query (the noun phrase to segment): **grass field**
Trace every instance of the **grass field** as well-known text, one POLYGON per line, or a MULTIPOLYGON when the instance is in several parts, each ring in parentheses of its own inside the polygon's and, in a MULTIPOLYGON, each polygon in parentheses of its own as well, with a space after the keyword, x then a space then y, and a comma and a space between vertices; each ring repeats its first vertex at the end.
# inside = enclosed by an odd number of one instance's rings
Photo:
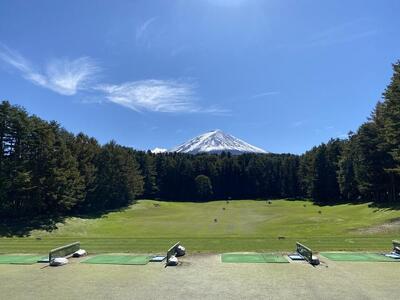
POLYGON ((174 242, 178 240, 191 252, 205 252, 216 253, 240 251, 294 251, 295 241, 301 241, 317 251, 355 250, 390 250, 392 239, 400 238, 400 211, 395 210, 371 208, 367 204, 357 205, 316 206, 306 201, 273 200, 270 205, 267 201, 244 200, 227 202, 223 201, 200 203, 159 202, 148 200, 142 200, 123 211, 110 213, 98 218, 71 218, 58 225, 58 229, 51 232, 33 230, 28 237, 0 237, 0 253, 47 253, 50 248, 79 240, 84 248, 91 253, 100 253, 113 252, 154 253, 163 252, 174 242))

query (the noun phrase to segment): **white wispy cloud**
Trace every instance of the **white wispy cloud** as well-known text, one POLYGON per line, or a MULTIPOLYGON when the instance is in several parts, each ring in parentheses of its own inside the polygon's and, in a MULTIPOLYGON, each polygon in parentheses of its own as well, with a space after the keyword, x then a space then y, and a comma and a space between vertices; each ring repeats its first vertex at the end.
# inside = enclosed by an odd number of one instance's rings
POLYGON ((308 47, 327 46, 345 43, 368 37, 376 34, 377 30, 369 27, 367 20, 360 19, 349 22, 337 25, 315 34, 304 43, 304 46, 308 47))
POLYGON ((199 108, 195 111, 194 112, 210 114, 218 116, 232 116, 232 111, 228 109, 223 109, 216 106, 212 106, 208 108, 199 108))
POLYGON ((306 46, 308 47, 321 46, 328 46, 332 45, 345 43, 368 37, 376 34, 378 30, 367 30, 369 31, 365 31, 341 36, 328 36, 317 39, 312 40, 308 42, 307 42, 306 46))
POLYGON ((305 121, 303 120, 298 120, 300 121, 293 122, 292 125, 294 127, 299 127, 303 125, 304 125, 305 121))
POLYGON ((24 59, 21 55, 5 46, 0 44, 0 59, 22 72, 26 72, 27 73, 31 71, 31 68, 29 62, 24 59))
POLYGON ((52 89, 60 94, 69 95, 73 95, 80 89, 88 88, 89 83, 94 79, 94 75, 99 71, 99 67, 88 57, 83 57, 73 60, 64 59, 51 61, 46 67, 46 72, 45 79, 48 81, 42 86, 52 89))
POLYGON ((215 5, 226 7, 236 7, 240 6, 245 3, 249 1, 247 0, 208 0, 209 3, 215 5))
POLYGON ((138 40, 143 37, 146 32, 151 24, 155 21, 156 21, 157 17, 153 17, 148 19, 139 26, 136 30, 136 39, 138 40))
POLYGON ((112 102, 127 107, 136 111, 142 111, 144 110, 162 112, 172 112, 193 111, 197 109, 194 103, 194 85, 170 80, 143 80, 141 81, 127 82, 119 85, 103 84, 98 86, 97 90, 103 91, 106 95, 106 98, 112 102))
POLYGON ((368 19, 358 19, 347 22, 340 23, 330 27, 323 29, 318 28, 316 31, 313 27, 313 33, 307 36, 304 36, 301 41, 293 42, 294 39, 291 36, 290 41, 282 43, 277 46, 279 48, 293 48, 293 47, 302 49, 307 48, 326 47, 344 44, 354 42, 359 40, 366 39, 378 34, 378 30, 373 27, 373 23, 368 19))
POLYGON ((54 59, 50 61, 42 68, 36 68, 25 58, 17 52, 3 45, 0 45, 0 59, 18 70, 24 78, 39 86, 46 88, 63 95, 74 95, 79 90, 88 88, 88 84, 93 81, 94 78, 99 69, 96 63, 88 57, 81 57, 73 60, 65 59, 54 59))
POLYGON ((109 101, 139 112, 148 111, 170 113, 203 113, 217 115, 229 115, 230 111, 225 109, 221 109, 215 106, 205 107, 199 105, 198 98, 195 93, 196 85, 192 83, 179 80, 163 80, 151 79, 147 80, 131 81, 120 84, 97 84, 95 80, 100 70, 97 64, 89 57, 81 57, 75 60, 61 59, 55 59, 50 61, 41 68, 34 67, 29 61, 17 52, 10 49, 0 44, 0 59, 20 72, 22 77, 38 86, 48 89, 63 95, 73 95, 80 91, 85 91, 80 100, 81 103, 102 103, 105 101, 109 101))
POLYGON ((151 79, 146 80, 127 82, 120 84, 101 84, 94 89, 104 92, 107 99, 112 102, 138 112, 148 111, 172 113, 198 113, 221 114, 229 112, 215 107, 204 108, 199 106, 195 94, 195 84, 174 80, 159 80, 151 79))
POLYGON ((251 98, 259 98, 263 97, 277 95, 281 93, 277 91, 269 91, 267 92, 259 93, 251 96, 251 98))

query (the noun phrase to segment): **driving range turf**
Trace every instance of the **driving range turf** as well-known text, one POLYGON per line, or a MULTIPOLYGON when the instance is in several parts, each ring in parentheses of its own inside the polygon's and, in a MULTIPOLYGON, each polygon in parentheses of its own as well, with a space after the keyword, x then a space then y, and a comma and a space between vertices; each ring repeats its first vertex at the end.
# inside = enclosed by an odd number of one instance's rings
MULTIPOLYGON (((33 230, 25 237, 0 237, 0 254, 9 260, 15 253, 46 254, 52 248, 79 240, 82 247, 90 252, 89 258, 71 259, 69 265, 58 268, 46 267, 42 264, 22 265, 0 264, 0 293, 5 299, 172 299, 395 299, 400 291, 397 280, 400 275, 400 264, 377 261, 335 261, 346 256, 334 251, 353 251, 359 260, 366 252, 391 251, 391 239, 398 239, 400 214, 397 210, 372 208, 365 204, 355 205, 317 206, 307 201, 289 201, 285 200, 263 201, 248 200, 195 203, 162 202, 142 200, 127 209, 109 213, 97 218, 70 218, 57 225, 58 229, 51 231, 33 230), (320 256, 322 263, 318 268, 302 262, 283 263, 289 261, 280 253, 294 251, 296 241, 302 242, 316 251, 330 251, 331 259, 320 256), (148 263, 148 254, 163 254, 175 241, 180 241, 188 249, 188 255, 181 258, 179 266, 165 268, 163 263, 148 263)), ((0 228, 0 233, 7 233, 6 228, 0 228)))
POLYGON ((32 255, 0 255, 0 264, 18 264, 25 265, 34 264, 36 263, 43 258, 42 256, 32 255))
POLYGON ((218 254, 190 254, 179 259, 181 264, 176 267, 164 267, 164 263, 149 263, 145 265, 127 265, 87 264, 79 263, 80 259, 71 259, 68 265, 55 268, 49 267, 43 268, 42 264, 30 265, 0 265, 0 284, 1 299, 107 299, 231 299, 352 299, 397 299, 400 291, 398 280, 400 273, 400 264, 383 262, 341 262, 329 261, 327 265, 315 267, 303 262, 281 263, 222 263, 218 254))
MULTIPOLYGON (((163 253, 174 242, 178 240, 191 252, 221 253, 245 251, 251 251, 263 253, 293 251, 296 240, 302 242, 316 251, 379 251, 390 250, 392 239, 398 239, 400 235, 400 211, 389 209, 378 209, 365 204, 352 205, 318 206, 306 201, 274 200, 270 201, 254 200, 218 201, 205 203, 179 202, 167 202, 147 200, 142 200, 126 209, 91 218, 68 218, 62 223, 57 224, 58 229, 49 232, 42 230, 33 230, 25 237, 0 237, 0 253, 10 254, 12 253, 47 254, 49 249, 79 240, 83 248, 92 253, 142 253, 146 254, 163 253)), ((5 235, 6 229, 0 227, 0 234, 5 235)))

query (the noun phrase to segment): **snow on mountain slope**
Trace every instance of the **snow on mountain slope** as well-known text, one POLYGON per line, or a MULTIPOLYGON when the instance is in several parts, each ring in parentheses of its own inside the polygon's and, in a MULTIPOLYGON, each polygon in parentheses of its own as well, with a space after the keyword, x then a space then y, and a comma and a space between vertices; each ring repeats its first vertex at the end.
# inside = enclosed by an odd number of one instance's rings
POLYGON ((187 142, 176 147, 168 151, 171 152, 178 152, 194 154, 206 152, 207 153, 213 153, 230 152, 231 154, 254 153, 269 153, 264 150, 260 148, 251 145, 237 138, 222 131, 217 129, 218 130, 211 131, 198 136, 192 139, 187 142))
POLYGON ((159 148, 157 147, 152 150, 151 151, 151 152, 156 154, 161 153, 167 152, 168 150, 163 148, 159 148))

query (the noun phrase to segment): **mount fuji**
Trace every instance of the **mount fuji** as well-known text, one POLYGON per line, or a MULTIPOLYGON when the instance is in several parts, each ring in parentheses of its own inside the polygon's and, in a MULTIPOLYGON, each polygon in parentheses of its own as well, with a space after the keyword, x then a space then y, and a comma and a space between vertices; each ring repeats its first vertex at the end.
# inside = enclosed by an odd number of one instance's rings
POLYGON ((168 150, 168 152, 173 152, 194 154, 201 153, 215 153, 228 152, 232 154, 237 155, 245 153, 269 153, 262 149, 249 144, 237 138, 218 129, 200 135, 172 149, 168 150))

